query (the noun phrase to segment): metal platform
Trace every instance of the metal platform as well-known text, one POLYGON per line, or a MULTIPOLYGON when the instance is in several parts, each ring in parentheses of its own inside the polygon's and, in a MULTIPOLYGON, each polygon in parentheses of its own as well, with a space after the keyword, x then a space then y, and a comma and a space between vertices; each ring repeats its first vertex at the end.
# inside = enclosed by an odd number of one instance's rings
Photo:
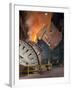
POLYGON ((60 77, 64 77, 64 67, 53 67, 51 71, 44 71, 39 73, 29 74, 25 76, 23 75, 21 75, 20 79, 26 79, 39 78, 47 78, 60 77))

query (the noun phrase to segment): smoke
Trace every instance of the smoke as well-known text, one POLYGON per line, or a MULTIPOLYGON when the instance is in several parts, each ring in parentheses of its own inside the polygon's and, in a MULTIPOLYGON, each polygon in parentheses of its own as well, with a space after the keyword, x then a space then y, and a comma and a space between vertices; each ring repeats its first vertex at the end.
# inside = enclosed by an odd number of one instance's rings
POLYGON ((28 26, 28 32, 29 40, 36 42, 38 37, 38 33, 42 30, 42 28, 48 25, 50 25, 51 19, 51 15, 52 17, 51 13, 39 12, 28 12, 27 17, 26 23, 28 26))

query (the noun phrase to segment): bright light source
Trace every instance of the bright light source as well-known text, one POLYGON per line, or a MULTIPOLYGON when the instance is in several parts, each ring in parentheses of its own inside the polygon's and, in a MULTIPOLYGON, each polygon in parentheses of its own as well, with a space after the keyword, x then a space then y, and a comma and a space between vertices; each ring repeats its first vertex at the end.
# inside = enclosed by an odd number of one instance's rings
POLYGON ((46 17, 48 14, 49 13, 45 13, 46 17))

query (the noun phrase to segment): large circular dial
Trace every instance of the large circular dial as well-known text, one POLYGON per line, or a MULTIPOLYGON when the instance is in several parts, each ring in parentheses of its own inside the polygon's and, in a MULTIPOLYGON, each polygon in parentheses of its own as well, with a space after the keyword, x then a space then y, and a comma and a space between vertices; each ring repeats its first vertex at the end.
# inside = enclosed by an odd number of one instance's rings
POLYGON ((20 40, 19 45, 19 63, 24 66, 34 66, 39 64, 38 59, 39 59, 37 54, 33 47, 29 44, 27 42, 23 41, 20 40))

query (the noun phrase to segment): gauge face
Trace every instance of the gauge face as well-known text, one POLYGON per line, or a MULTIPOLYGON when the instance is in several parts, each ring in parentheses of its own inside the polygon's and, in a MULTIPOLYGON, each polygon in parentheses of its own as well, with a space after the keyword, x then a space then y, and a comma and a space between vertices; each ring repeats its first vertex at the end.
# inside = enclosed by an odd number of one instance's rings
POLYGON ((20 58, 19 62, 21 65, 28 66, 33 66, 38 65, 38 58, 36 53, 32 47, 33 46, 31 46, 27 43, 23 41, 20 40, 19 45, 19 60, 20 58))

